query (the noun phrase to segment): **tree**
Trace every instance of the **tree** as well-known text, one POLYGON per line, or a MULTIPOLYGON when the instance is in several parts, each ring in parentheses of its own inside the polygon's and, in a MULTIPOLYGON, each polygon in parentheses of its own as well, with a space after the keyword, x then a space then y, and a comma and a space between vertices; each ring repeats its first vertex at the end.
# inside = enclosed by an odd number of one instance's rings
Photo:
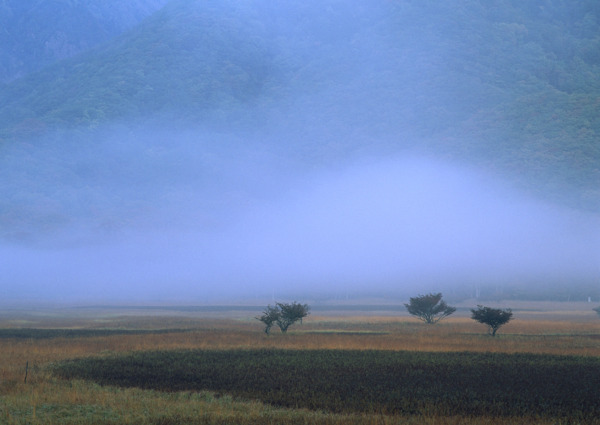
POLYGON ((280 329, 283 333, 287 332, 287 328, 299 320, 302 324, 302 319, 308 315, 310 309, 308 305, 295 302, 291 303, 277 303, 275 307, 267 306, 263 313, 263 315, 256 318, 261 321, 266 325, 265 332, 268 335, 273 324, 277 324, 280 329))
POLYGON ((600 306, 595 308, 592 310, 596 311, 596 312, 600 317, 600 306))
POLYGON ((281 313, 278 307, 273 307, 269 305, 265 309, 262 316, 256 318, 261 321, 266 325, 265 330, 265 334, 269 335, 270 330, 274 323, 278 321, 281 313))
POLYGON ((496 309, 479 305, 477 309, 471 309, 473 319, 481 323, 488 325, 488 331, 490 335, 495 336, 498 329, 503 325, 509 322, 512 318, 513 313, 511 309, 496 309))
POLYGON ((416 297, 411 297, 409 303, 404 305, 410 314, 415 316, 426 323, 433 324, 450 315, 456 311, 456 308, 447 305, 442 299, 442 293, 433 294, 431 293, 426 295, 420 295, 416 297))

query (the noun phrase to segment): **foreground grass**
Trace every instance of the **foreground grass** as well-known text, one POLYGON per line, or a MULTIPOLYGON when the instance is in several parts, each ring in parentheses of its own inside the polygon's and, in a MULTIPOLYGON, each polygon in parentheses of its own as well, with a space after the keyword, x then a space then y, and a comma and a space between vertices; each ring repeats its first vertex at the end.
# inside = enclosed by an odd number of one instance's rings
POLYGON ((53 368, 57 374, 68 379, 77 378, 96 381, 100 384, 155 389, 166 391, 211 390, 285 407, 299 407, 341 413, 373 413, 447 416, 452 413, 467 416, 524 416, 572 419, 588 421, 600 416, 600 405, 596 391, 600 382, 600 357, 586 357, 492 353, 443 353, 359 350, 263 350, 202 350, 152 351, 98 358, 84 358, 60 363, 53 368))
POLYGON ((443 416, 429 415, 386 416, 380 415, 336 414, 298 409, 286 409, 276 408, 257 402, 236 401, 228 396, 217 397, 211 392, 189 392, 167 393, 147 390, 104 387, 81 381, 51 383, 49 388, 19 392, 18 397, 2 396, 0 408, 0 423, 9 425, 44 424, 86 425, 90 424, 109 425, 219 425, 229 424, 250 425, 262 424, 269 425, 385 425, 457 424, 522 425, 531 424, 540 425, 585 423, 574 421, 559 421, 552 419, 520 417, 474 417, 454 415, 443 416))
MULTIPOLYGON (((576 320, 563 321, 530 319, 513 321, 502 330, 503 334, 494 339, 484 335, 485 329, 468 319, 454 318, 432 327, 425 326, 411 319, 394 317, 312 317, 287 335, 264 336, 259 323, 253 319, 235 321, 173 317, 161 317, 47 318, 29 320, 25 326, 37 328, 163 330, 163 333, 92 335, 78 337, 26 338, 0 338, 0 424, 312 424, 527 424, 600 423, 598 419, 556 418, 524 416, 458 415, 454 412, 442 415, 432 413, 387 415, 359 413, 333 413, 295 409, 276 408, 257 401, 240 401, 222 393, 184 391, 175 393, 100 385, 87 381, 58 379, 49 372, 48 365, 71 358, 104 357, 150 350, 203 349, 207 350, 252 349, 366 349, 373 350, 450 352, 471 351, 505 353, 533 353, 600 357, 600 331, 597 317, 588 315, 576 320), (29 365, 27 383, 23 383, 26 361, 29 365)), ((24 327, 21 322, 8 319, 0 323, 0 328, 24 327)))

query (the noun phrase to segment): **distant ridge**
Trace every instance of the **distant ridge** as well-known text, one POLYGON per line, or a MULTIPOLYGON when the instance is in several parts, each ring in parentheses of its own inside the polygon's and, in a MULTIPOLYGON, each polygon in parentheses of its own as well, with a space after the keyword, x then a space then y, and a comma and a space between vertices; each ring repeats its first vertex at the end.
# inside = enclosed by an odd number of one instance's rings
POLYGON ((123 31, 136 25, 143 19, 163 6, 168 0, 82 0, 70 1, 40 0, 34 1, 12 0, 3 0, 0 5, 0 46, 0 82, 9 82, 42 68, 52 63, 72 56, 109 40, 123 31))
MULTIPOLYGON (((600 5, 597 1, 491 2, 458 1, 453 3, 374 0, 354 3, 339 0, 237 1, 172 0, 160 8, 164 1, 77 1, 27 15, 23 1, 3 1, 0 11, 3 20, 20 9, 23 16, 36 16, 14 28, 10 34, 31 31, 31 22, 44 18, 38 34, 55 29, 51 24, 92 16, 97 25, 90 25, 90 39, 73 50, 68 42, 48 55, 34 52, 19 79, 16 69, 0 71, 14 78, 0 88, 0 147, 16 149, 22 157, 2 156, 4 170, 18 170, 1 184, 0 224, 2 228, 48 220, 50 228, 73 211, 68 202, 76 203, 78 191, 98 184, 80 170, 73 171, 69 158, 75 146, 93 159, 104 128, 119 124, 135 133, 140 128, 163 128, 166 135, 170 128, 214 129, 239 135, 236 146, 247 151, 289 153, 299 164, 327 163, 364 152, 389 154, 411 149, 488 169, 545 199, 599 214, 600 210, 600 5), (42 182, 38 172, 54 166, 46 175, 67 180, 73 192, 65 200, 42 182), (262 131, 259 147, 247 134, 262 131)), ((142 132, 129 147, 141 170, 154 169, 155 162, 146 162, 150 151, 156 163, 182 154, 171 140, 161 150, 143 149, 147 134, 142 132)), ((136 194, 127 194, 126 201, 137 205, 136 194)), ((103 205, 94 205, 95 214, 104 215, 103 205)), ((44 50, 35 42, 31 52, 44 50)), ((44 7, 53 2, 37 2, 44 7)))
POLYGON ((117 119, 123 120, 160 113, 165 113, 195 119, 204 111, 219 108, 226 110, 256 95, 261 89, 271 67, 266 47, 267 39, 258 26, 246 21, 244 17, 230 14, 221 3, 209 3, 189 1, 174 1, 134 29, 102 46, 69 59, 64 60, 6 86, 0 95, 0 137, 13 138, 27 137, 56 128, 91 127, 117 119))

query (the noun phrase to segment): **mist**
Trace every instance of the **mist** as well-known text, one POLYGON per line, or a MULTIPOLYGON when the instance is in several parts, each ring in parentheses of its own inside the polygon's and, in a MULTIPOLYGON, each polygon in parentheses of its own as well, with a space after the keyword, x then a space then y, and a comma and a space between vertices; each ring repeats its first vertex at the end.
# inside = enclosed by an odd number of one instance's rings
MULTIPOLYGON (((442 290, 469 295, 475 286, 512 286, 534 287, 594 284, 599 277, 600 221, 597 216, 537 200, 482 169, 410 151, 392 155, 366 154, 322 164, 302 163, 287 154, 261 151, 257 141, 240 150, 238 138, 230 135, 167 132, 144 137, 111 133, 102 141, 104 156, 94 157, 73 151, 67 162, 71 171, 85 165, 87 173, 76 182, 60 181, 61 193, 73 193, 53 214, 62 216, 55 228, 41 226, 30 234, 2 242, 2 299, 16 301, 97 302, 173 302, 202 303, 295 297, 334 297, 343 294, 374 294, 381 297, 442 290), (140 160, 140 151, 162 157, 157 163, 140 160), (119 157, 122 165, 105 168, 109 157, 119 157), (86 207, 97 206, 98 211, 79 211, 84 198, 86 207), (219 148, 208 148, 206 142, 220 138, 219 148)), ((56 199, 56 181, 44 187, 42 178, 37 191, 49 190, 48 197, 56 199)), ((37 169, 42 176, 50 171, 37 169)))
MULTIPOLYGON (((223 48, 200 65, 198 80, 222 78, 208 99, 195 100, 191 92, 172 110, 159 110, 137 119, 115 118, 87 129, 69 126, 0 147, 0 303, 51 302, 86 303, 204 303, 372 296, 401 299, 421 293, 443 291, 452 299, 473 298, 476 288, 491 288, 487 295, 500 297, 531 290, 540 296, 549 290, 563 294, 579 287, 578 296, 600 297, 600 215, 552 200, 547 187, 568 198, 568 184, 552 180, 546 185, 535 161, 552 155, 529 156, 512 128, 503 128, 492 102, 504 102, 501 111, 513 113, 511 96, 522 76, 512 72, 511 55, 497 60, 495 52, 480 58, 463 47, 472 46, 459 27, 448 37, 439 29, 449 25, 444 6, 424 8, 433 16, 421 16, 419 6, 387 2, 301 2, 286 7, 270 2, 247 3, 233 1, 210 5, 194 4, 188 19, 207 19, 201 35, 189 34, 189 46, 201 39, 203 52, 210 52, 211 30, 219 31, 215 45, 223 48), (202 119, 185 119, 186 109, 203 111, 202 119), (499 68, 511 70, 500 78, 493 73, 499 68), (411 33, 422 26, 422 36, 411 33)), ((557 154, 548 167, 561 166, 563 175, 574 180, 580 176, 557 154)), ((518 28, 498 24, 493 35, 497 38, 522 36, 518 28)), ((169 23, 169 13, 181 13, 184 2, 173 2, 162 18, 169 23)), ((515 50, 527 57, 530 42, 515 50)), ((544 149, 546 139, 539 137, 537 148, 544 149)), ((159 96, 172 100, 168 89, 159 96)))

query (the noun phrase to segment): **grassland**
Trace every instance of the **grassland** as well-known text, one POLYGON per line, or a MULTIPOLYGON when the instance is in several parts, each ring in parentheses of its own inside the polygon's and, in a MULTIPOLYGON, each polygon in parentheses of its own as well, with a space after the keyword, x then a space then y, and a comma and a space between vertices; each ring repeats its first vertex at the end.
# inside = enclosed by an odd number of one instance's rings
MULTIPOLYGON (((150 317, 140 310, 130 314, 100 311, 71 313, 55 311, 50 314, 4 314, 0 319, 0 424, 369 424, 527 424, 600 423, 593 415, 594 409, 599 410, 600 401, 588 387, 599 388, 600 320, 592 311, 546 306, 515 311, 517 318, 502 329, 496 339, 485 335, 485 328, 464 316, 452 317, 434 326, 428 326, 402 315, 327 314, 309 316, 303 325, 295 325, 287 335, 277 334, 267 337, 262 331, 261 324, 243 312, 235 313, 236 319, 226 319, 227 312, 221 312, 218 317, 201 317, 198 313, 166 314, 154 310, 150 317), (296 357, 321 353, 349 353, 360 358, 395 355, 402 356, 431 356, 437 353, 441 356, 472 356, 466 364, 476 369, 478 360, 486 359, 501 365, 507 354, 516 354, 534 362, 529 368, 542 370, 546 361, 561 359, 568 365, 582 365, 571 381, 565 372, 553 383, 569 389, 564 404, 581 405, 580 411, 566 417, 551 411, 513 409, 498 413, 486 408, 469 412, 438 408, 442 405, 434 402, 428 409, 399 410, 355 409, 351 408, 377 393, 376 386, 368 395, 368 385, 362 388, 365 397, 356 396, 348 409, 333 409, 324 404, 305 407, 279 407, 262 401, 250 393, 189 387, 174 391, 105 385, 90 380, 60 378, 53 370, 63 361, 76 358, 88 361, 129 358, 158 352, 179 353, 267 353, 266 356, 282 353, 296 357)), ((537 386, 545 390, 551 386, 541 373, 537 386)), ((238 371, 244 371, 243 362, 236 360, 238 371)), ((272 372, 276 371, 276 361, 271 359, 272 372)), ((316 358, 309 364, 318 365, 316 358)))

